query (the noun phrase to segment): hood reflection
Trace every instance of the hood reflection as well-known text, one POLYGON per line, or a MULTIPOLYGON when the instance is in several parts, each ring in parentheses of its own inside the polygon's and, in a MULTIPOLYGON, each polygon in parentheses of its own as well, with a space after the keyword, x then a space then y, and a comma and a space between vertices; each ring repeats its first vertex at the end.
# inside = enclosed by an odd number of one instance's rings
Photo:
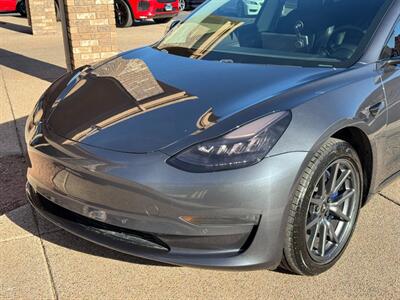
POLYGON ((198 120, 196 124, 198 129, 204 130, 216 124, 218 119, 219 118, 215 115, 214 114, 212 108, 211 108, 205 112, 198 120))
MULTIPOLYGON (((230 129, 231 118, 237 114, 251 112, 257 115, 263 113, 254 107, 261 107, 264 113, 278 105, 277 96, 296 87, 341 71, 337 70, 275 66, 263 66, 248 64, 234 64, 204 61, 179 57, 146 47, 126 53, 92 69, 88 68, 72 79, 49 111, 45 111, 47 129, 56 135, 90 146, 114 151, 140 154, 158 151, 177 146, 172 153, 194 143, 200 138, 208 138, 208 135, 217 136, 230 129)), ((235 117, 233 126, 239 126, 241 121, 235 117)))
POLYGON ((96 133, 140 114, 163 107, 185 101, 194 100, 198 98, 165 83, 157 81, 144 61, 139 59, 125 59, 120 57, 100 66, 91 72, 85 74, 58 104, 48 123, 49 127, 54 129, 60 135, 74 141, 82 141, 86 138, 96 133))
POLYGON ((92 74, 102 77, 113 77, 119 81, 119 82, 137 102, 145 99, 159 95, 164 93, 164 91, 160 85, 156 80, 143 60, 137 59, 128 60, 118 57, 118 58, 102 65, 93 71, 92 74))

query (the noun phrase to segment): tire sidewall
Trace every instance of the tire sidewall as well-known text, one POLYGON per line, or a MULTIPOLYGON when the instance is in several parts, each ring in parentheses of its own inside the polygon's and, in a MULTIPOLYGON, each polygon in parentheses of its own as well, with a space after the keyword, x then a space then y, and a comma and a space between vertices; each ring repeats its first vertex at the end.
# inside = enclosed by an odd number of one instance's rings
POLYGON ((59 4, 56 0, 55 2, 55 6, 56 20, 57 22, 61 21, 61 17, 60 12, 59 4))
POLYGON ((128 16, 126 22, 123 24, 118 24, 117 19, 116 20, 116 26, 119 28, 129 27, 133 25, 134 21, 132 12, 129 4, 124 0, 119 0, 118 3, 119 3, 127 10, 128 16))
POLYGON ((26 9, 26 5, 25 1, 27 0, 22 0, 17 3, 17 11, 22 17, 26 17, 27 15, 26 9))

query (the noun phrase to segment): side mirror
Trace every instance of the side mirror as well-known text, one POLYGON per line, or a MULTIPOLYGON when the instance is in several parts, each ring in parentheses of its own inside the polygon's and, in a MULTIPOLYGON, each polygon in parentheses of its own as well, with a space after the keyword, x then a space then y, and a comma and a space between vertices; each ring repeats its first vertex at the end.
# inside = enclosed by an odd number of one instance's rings
POLYGON ((165 33, 167 33, 173 29, 175 27, 181 23, 181 21, 179 20, 173 20, 170 24, 165 33))

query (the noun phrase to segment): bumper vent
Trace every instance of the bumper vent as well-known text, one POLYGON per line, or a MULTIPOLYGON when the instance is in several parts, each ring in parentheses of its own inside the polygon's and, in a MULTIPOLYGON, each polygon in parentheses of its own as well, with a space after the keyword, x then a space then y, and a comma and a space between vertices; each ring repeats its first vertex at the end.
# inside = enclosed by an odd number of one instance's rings
POLYGON ((138 4, 138 10, 140 11, 144 11, 149 10, 150 6, 150 2, 148 1, 139 1, 138 4))
POLYGON ((31 202, 36 209, 44 211, 46 215, 55 216, 55 217, 79 224, 85 228, 85 230, 90 231, 98 235, 102 235, 108 238, 119 240, 123 242, 156 250, 169 251, 169 246, 167 245, 157 237, 151 234, 122 228, 97 221, 78 214, 62 207, 54 203, 43 196, 30 190, 28 194, 31 202))

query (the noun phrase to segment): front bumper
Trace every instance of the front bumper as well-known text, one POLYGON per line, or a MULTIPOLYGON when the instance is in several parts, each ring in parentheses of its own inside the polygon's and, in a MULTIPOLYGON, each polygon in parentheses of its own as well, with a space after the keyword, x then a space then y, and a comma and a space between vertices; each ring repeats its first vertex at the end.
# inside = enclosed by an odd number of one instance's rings
POLYGON ((161 18, 172 18, 179 14, 179 9, 178 2, 174 1, 173 2, 169 1, 165 1, 161 0, 162 1, 138 1, 143 2, 149 6, 141 8, 140 2, 137 8, 133 10, 134 16, 137 20, 161 18))
POLYGON ((45 217, 59 226, 84 238, 122 252, 145 258, 173 264, 209 267, 257 267, 275 268, 281 260, 284 233, 291 190, 306 154, 300 151, 267 158, 255 166, 236 170, 212 173, 188 173, 174 168, 165 163, 167 156, 161 153, 144 154, 140 155, 110 151, 74 143, 47 133, 28 140, 29 159, 27 194, 32 205, 45 217), (212 221, 193 225, 181 216, 192 216, 205 218, 212 221))

